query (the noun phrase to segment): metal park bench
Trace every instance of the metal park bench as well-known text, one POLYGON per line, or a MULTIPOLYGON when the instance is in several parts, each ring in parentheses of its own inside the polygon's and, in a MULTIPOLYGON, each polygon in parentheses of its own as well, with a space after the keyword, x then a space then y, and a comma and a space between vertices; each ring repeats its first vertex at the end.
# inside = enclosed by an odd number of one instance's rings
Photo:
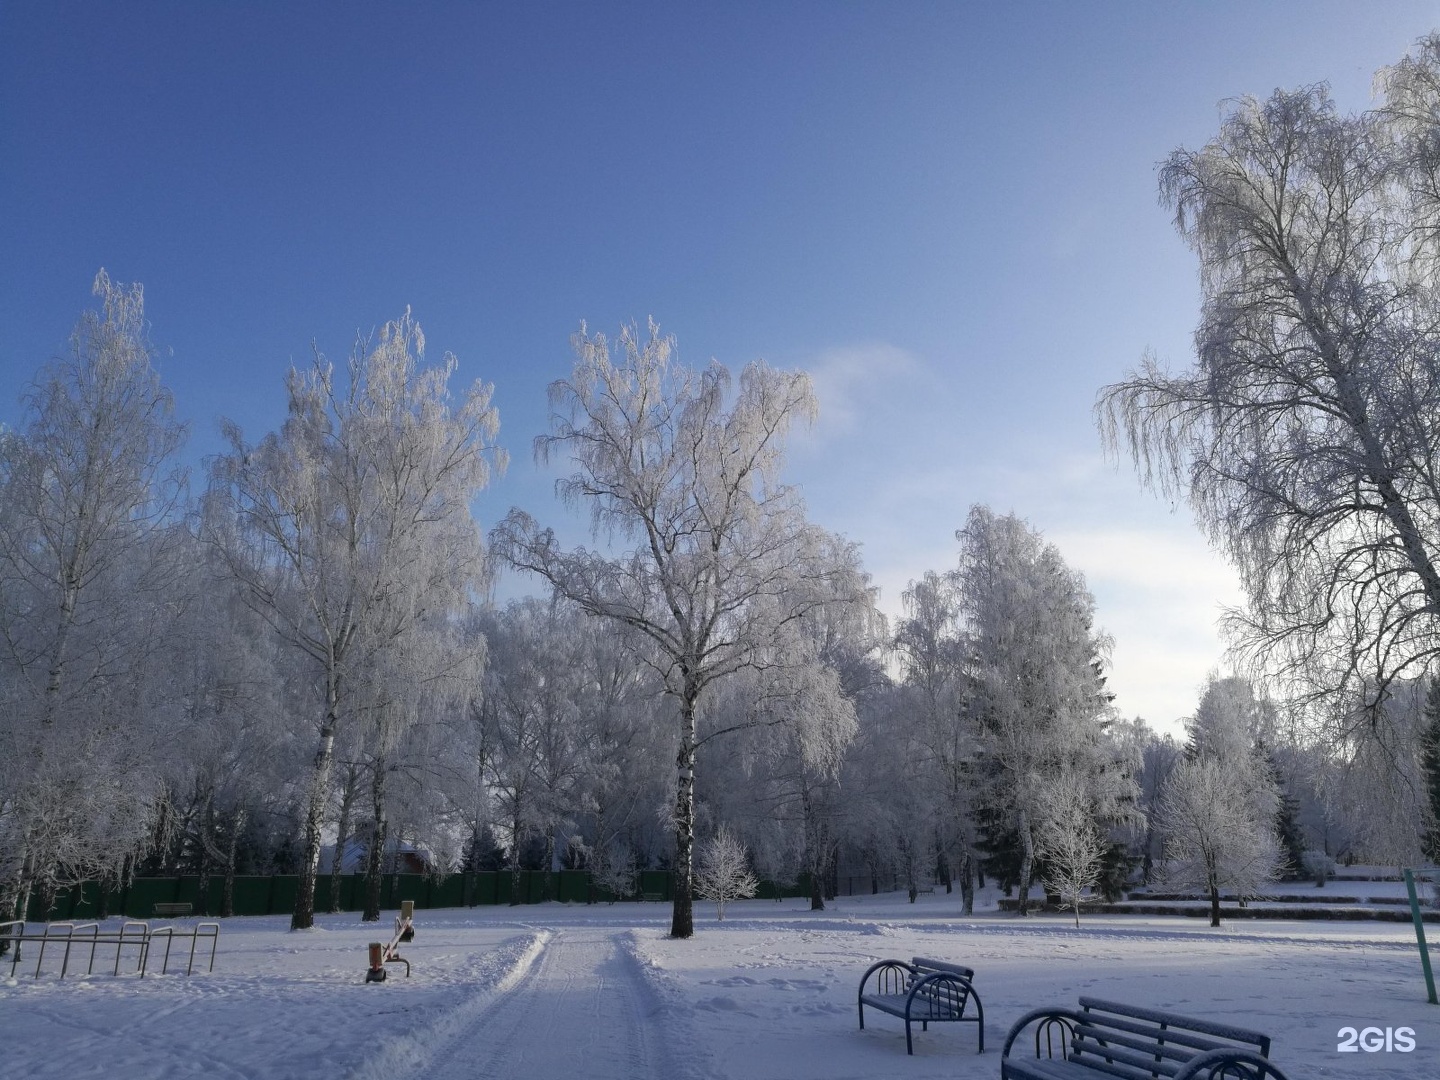
POLYGON ((188 902, 156 902, 153 908, 154 917, 183 917, 190 916, 193 911, 193 905, 188 902))
POLYGON ((930 1022, 972 1022, 977 1024, 979 1053, 984 1051, 984 1027, 982 1003, 972 984, 974 973, 969 968, 942 961, 916 957, 909 963, 894 959, 880 961, 869 968, 862 978, 858 993, 859 1027, 864 1030, 864 1010, 867 1005, 882 1012, 901 1018, 905 1021, 907 1053, 913 1054, 911 1023, 920 1022, 924 1031, 930 1022), (967 1007, 973 999, 974 1007, 970 1015, 966 1015, 967 1007))
POLYGON ((1283 1073, 1268 1059, 1270 1040, 1266 1035, 1233 1026, 1082 996, 1077 1009, 1051 1008, 1034 1010, 1013 1024, 1002 1051, 1001 1080, 1205 1080, 1287 1080, 1283 1073), (1010 1057, 1018 1037, 1033 1023, 1035 1057, 1010 1057))

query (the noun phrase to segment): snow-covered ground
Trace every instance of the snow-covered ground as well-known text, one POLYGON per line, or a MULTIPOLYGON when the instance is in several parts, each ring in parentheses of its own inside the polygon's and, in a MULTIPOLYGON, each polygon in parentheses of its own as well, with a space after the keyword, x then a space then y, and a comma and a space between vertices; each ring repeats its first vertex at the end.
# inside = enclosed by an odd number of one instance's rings
POLYGON ((1413 930, 1408 924, 1299 921, 1230 922, 1218 931, 1193 918, 1086 917, 1078 931, 1066 916, 958 915, 958 897, 936 892, 910 905, 902 895, 839 899, 815 914, 800 900, 741 902, 718 924, 709 905, 697 905, 697 934, 687 942, 668 939, 668 907, 660 904, 558 905, 418 912, 418 938, 401 950, 414 963, 411 979, 397 966, 383 985, 364 984, 366 942, 383 935, 351 916, 322 916, 314 930, 291 934, 284 917, 226 919, 213 974, 59 977, 49 958, 39 980, 28 958, 10 980, 8 956, 0 970, 0 1077, 129 1080, 160 1078, 516 1078, 520 1080, 857 1080, 998 1078, 1001 1045, 1012 1021, 1034 1005, 1072 1004, 1083 993, 1241 1024, 1272 1036, 1272 1056, 1293 1080, 1364 1077, 1430 1080, 1440 1075, 1440 1007, 1428 1005, 1413 930), (907 1058, 901 1021, 867 1011, 865 1031, 856 1026, 856 991, 863 969, 876 959, 918 955, 950 959, 973 967, 986 1015, 986 1053, 976 1055, 974 1025, 939 1025, 915 1035, 915 1057, 907 1058), (1341 1027, 1414 1028, 1414 1052, 1337 1053, 1341 1027))

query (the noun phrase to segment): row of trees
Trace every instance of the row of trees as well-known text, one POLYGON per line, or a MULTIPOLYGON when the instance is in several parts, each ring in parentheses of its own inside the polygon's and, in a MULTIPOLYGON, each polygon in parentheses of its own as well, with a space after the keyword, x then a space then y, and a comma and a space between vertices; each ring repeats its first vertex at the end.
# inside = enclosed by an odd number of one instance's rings
POLYGON ((1115 891, 1139 861, 1208 867, 1207 886, 1243 885, 1278 866, 1276 830, 1309 831, 1292 852, 1406 852, 1406 785, 1427 774, 1419 687, 1339 756, 1287 738, 1246 682, 1218 682, 1205 691, 1187 752, 1114 715, 1103 675, 1107 645, 1082 578, 1025 521, 975 506, 959 534, 959 565, 913 582, 892 635, 852 545, 808 522, 798 493, 779 479, 785 430, 814 411, 807 379, 753 364, 734 382, 718 363, 697 374, 672 363, 670 339, 624 330, 615 361, 602 335, 577 334, 575 372, 554 386, 555 430, 538 448, 576 463, 561 495, 592 511, 603 548, 566 550, 526 513, 513 509, 491 533, 491 556, 541 576, 551 595, 495 607, 484 600, 488 565, 471 507, 503 458, 488 386, 451 393, 454 357, 427 366, 422 333, 408 314, 356 346, 342 377, 321 357, 286 380, 288 416, 280 430, 252 444, 234 426, 193 502, 174 463, 185 434, 151 365, 140 290, 101 276, 67 358, 46 367, 27 400, 30 424, 0 437, 0 625, 6 650, 0 660, 0 853, 6 911, 84 877, 117 882, 136 871, 282 869, 302 878, 294 925, 309 925, 325 841, 339 854, 358 836, 367 852, 367 918, 379 918, 381 860, 401 840, 424 848, 438 869, 579 865, 621 893, 642 865, 669 865, 678 876, 672 934, 693 933, 691 859, 697 834, 746 844, 754 871, 784 881, 807 872, 818 908, 842 866, 918 888, 933 875, 959 886, 966 911, 984 874, 1018 890, 1022 913, 1034 882, 1075 901, 1090 887, 1115 891), (1334 795, 1366 792, 1366 825, 1334 795), (1217 807, 1244 820, 1202 823, 1217 807), (1393 796, 1377 818, 1374 792, 1393 796), (1338 783, 1357 773, 1386 783, 1338 783))
POLYGON ((26 399, 27 423, 0 437, 0 911, 86 876, 115 880, 155 864, 227 871, 265 859, 302 877, 294 926, 309 926, 323 843, 364 837, 371 885, 366 917, 378 917, 380 860, 394 838, 425 845, 441 866, 570 861, 618 884, 639 864, 665 863, 678 877, 671 933, 691 934, 694 840, 727 827, 767 877, 809 873, 819 905, 842 860, 918 884, 933 871, 958 884, 967 910, 982 873, 1018 890, 1023 912, 1034 882, 1072 898, 1158 866, 1209 889, 1249 889, 1283 863, 1315 867, 1343 853, 1395 861, 1436 854, 1440 785, 1440 578, 1434 546, 1440 533, 1440 299, 1435 274, 1440 207, 1440 35, 1382 74, 1383 102, 1361 116, 1341 116, 1320 87, 1234 103, 1211 144, 1167 159, 1160 186, 1201 265, 1204 301, 1194 369, 1172 375, 1153 361, 1098 399, 1101 430, 1160 490, 1188 497, 1201 524, 1238 567, 1248 602, 1228 623, 1251 680, 1215 680, 1205 688, 1183 748, 1115 715, 1103 680, 1107 645, 1082 578, 1023 520, 974 507, 959 534, 959 565, 914 581, 892 635, 853 545, 813 524, 781 472, 785 435, 816 408, 807 377, 766 367, 685 369, 656 325, 574 337, 575 369, 552 387, 552 426, 536 453, 574 466, 559 494, 590 517, 598 546, 568 548, 527 512, 512 509, 491 531, 488 557, 472 509, 503 457, 488 386, 452 389, 455 359, 426 364, 423 335, 408 314, 358 344, 341 374, 321 357, 288 377, 285 424, 255 443, 232 425, 197 498, 176 465, 185 433, 151 364, 141 290, 101 276, 66 357, 45 367, 26 399), (494 561, 534 575, 550 596, 497 610, 483 600, 494 561))

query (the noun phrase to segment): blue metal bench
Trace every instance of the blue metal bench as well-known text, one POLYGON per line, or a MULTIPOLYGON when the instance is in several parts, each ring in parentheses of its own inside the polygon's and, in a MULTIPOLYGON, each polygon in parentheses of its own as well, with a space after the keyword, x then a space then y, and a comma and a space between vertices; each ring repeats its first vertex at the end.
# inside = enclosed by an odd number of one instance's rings
POLYGON ((859 1026, 864 1029, 864 1008, 868 1006, 905 1020, 907 1053, 913 1054, 911 1023, 920 1022, 924 1031, 930 1022, 972 1022, 977 1024, 979 1053, 984 1051, 983 1005, 972 984, 974 973, 969 968, 941 961, 916 957, 909 963, 893 959, 880 961, 869 968, 862 978, 858 994, 859 1026), (970 1015, 965 1015, 971 1000, 975 1005, 970 1015))
POLYGON ((1287 1080, 1283 1073, 1269 1060, 1270 1038, 1257 1032, 1166 1012, 1081 996, 1078 1009, 1035 1009, 1013 1024, 1002 1051, 1001 1080, 1205 1080, 1287 1080), (1033 1023, 1035 1057, 1010 1057, 1018 1037, 1033 1023))

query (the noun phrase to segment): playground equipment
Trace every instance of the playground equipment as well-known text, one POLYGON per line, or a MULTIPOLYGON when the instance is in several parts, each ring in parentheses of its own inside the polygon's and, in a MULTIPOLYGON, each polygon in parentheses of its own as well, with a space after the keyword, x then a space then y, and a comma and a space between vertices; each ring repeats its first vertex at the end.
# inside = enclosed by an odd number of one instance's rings
POLYGON ((151 945, 162 936, 166 942, 160 974, 167 974, 173 940, 189 938, 190 946, 186 975, 193 974, 197 945, 203 939, 210 939, 212 948, 208 971, 213 971, 220 924, 216 922, 201 922, 189 930, 166 926, 151 929, 146 922, 123 921, 118 930, 102 932, 98 923, 77 924, 66 922, 47 923, 42 933, 26 933, 23 919, 0 923, 0 937, 11 944, 11 979, 22 960, 22 942, 38 943, 34 978, 40 978, 48 948, 53 959, 56 949, 63 948, 58 976, 63 979, 70 970, 72 951, 77 953, 77 971, 79 949, 88 948, 86 976, 94 973, 97 950, 101 947, 115 947, 115 961, 112 974, 118 977, 127 948, 131 950, 135 966, 126 970, 143 978, 148 970, 151 945))
POLYGON ((410 962, 398 954, 398 945, 413 940, 415 932, 413 922, 414 900, 401 901, 401 909, 395 920, 395 935, 388 945, 373 941, 368 945, 369 965, 365 979, 366 983, 384 981, 388 975, 384 964, 395 963, 404 964, 406 978, 410 976, 410 962))
POLYGON ((1407 889, 1407 894, 1417 937, 1423 972, 1427 988, 1428 1000, 1429 1004, 1440 1004, 1437 998, 1437 991, 1424 930, 1423 920, 1418 899, 1413 871, 1405 868, 1403 874, 1407 889))

